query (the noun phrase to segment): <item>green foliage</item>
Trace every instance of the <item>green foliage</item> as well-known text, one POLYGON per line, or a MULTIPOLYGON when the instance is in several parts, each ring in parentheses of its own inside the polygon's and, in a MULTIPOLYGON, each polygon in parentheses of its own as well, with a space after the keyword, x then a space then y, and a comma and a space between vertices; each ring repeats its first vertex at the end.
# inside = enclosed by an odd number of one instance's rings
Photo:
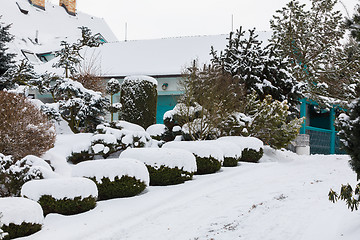
POLYGON ((84 150, 80 152, 72 152, 70 156, 67 157, 67 161, 68 161, 74 164, 77 164, 81 162, 89 160, 93 160, 94 158, 94 154, 87 150, 84 150))
POLYGON ((344 185, 342 185, 340 193, 340 195, 339 195, 334 191, 331 189, 329 192, 328 197, 329 195, 329 200, 333 202, 334 203, 340 199, 346 202, 348 208, 352 210, 350 211, 358 210, 359 205, 360 201, 360 183, 358 183, 355 188, 355 190, 353 190, 350 184, 344 185))
POLYGON ((137 195, 143 191, 146 187, 146 184, 142 181, 135 178, 135 177, 123 176, 119 179, 117 175, 113 181, 112 181, 107 177, 103 177, 100 182, 97 181, 95 177, 89 178, 95 182, 98 188, 98 199, 100 200, 104 200, 116 198, 131 197, 137 195))
POLYGON ((122 83, 121 90, 121 97, 120 102, 122 106, 122 110, 119 118, 129 122, 137 124, 141 126, 146 129, 148 127, 156 123, 157 94, 157 86, 151 82, 140 78, 138 80, 130 79, 125 78, 124 82, 122 83))
MULTIPOLYGON (((11 24, 6 25, 5 26, 3 22, 0 22, 0 90, 4 90, 3 89, 8 86, 3 86, 1 76, 10 68, 11 68, 14 62, 13 58, 15 57, 15 54, 6 53, 8 49, 6 45, 14 39, 14 36, 10 34, 9 29, 10 31, 11 24)), ((1 20, 1 16, 0 14, 0 18, 1 20)))
POLYGON ((262 148, 258 151, 251 149, 245 148, 242 152, 242 156, 240 160, 240 161, 247 162, 251 162, 256 163, 260 160, 264 153, 262 148))
POLYGON ((239 160, 238 158, 230 157, 224 157, 224 159, 223 166, 226 167, 233 167, 237 166, 239 160))
POLYGON ((188 172, 178 168, 179 167, 171 168, 167 167, 163 165, 162 164, 159 168, 155 168, 149 165, 146 165, 148 169, 150 176, 150 185, 155 186, 162 186, 179 184, 192 179, 193 173, 188 172))
POLYGON ((2 239, 4 240, 8 240, 16 238, 28 236, 41 230, 42 226, 43 225, 37 224, 24 222, 20 225, 19 225, 11 223, 8 225, 4 225, 0 228, 5 232, 9 234, 2 239))
POLYGON ((94 208, 95 208, 96 204, 96 198, 92 196, 91 196, 84 198, 80 197, 76 197, 73 199, 66 198, 60 199, 56 199, 54 198, 50 195, 42 195, 38 201, 42 208, 45 216, 50 213, 57 213, 65 215, 71 215, 80 213, 85 212, 94 208))
POLYGON ((200 157, 194 154, 196 158, 197 166, 197 171, 195 174, 199 175, 215 173, 216 172, 221 169, 221 162, 211 156, 209 157, 200 157))
POLYGON ((257 94, 253 92, 253 94, 248 95, 245 105, 244 113, 235 113, 223 123, 222 127, 223 135, 252 136, 261 139, 266 144, 276 149, 280 149, 287 146, 290 142, 296 138, 300 130, 303 119, 299 119, 295 118, 291 119, 288 105, 286 101, 281 102, 273 99, 269 94, 263 100, 259 100, 257 94))
POLYGON ((285 7, 277 11, 270 23, 273 33, 271 43, 279 45, 283 57, 289 58, 293 75, 297 81, 303 84, 305 97, 316 101, 319 105, 330 107, 334 104, 344 104, 352 98, 353 90, 352 86, 359 82, 359 76, 355 73, 359 71, 359 64, 357 60, 353 61, 349 60, 345 53, 346 49, 341 45, 341 40, 344 39, 345 29, 342 16, 340 11, 335 10, 338 0, 311 0, 311 8, 310 8, 296 0, 291 0, 285 7))
POLYGON ((360 116, 360 98, 354 101, 349 110, 347 114, 344 113, 339 115, 338 124, 340 128, 339 135, 342 142, 343 148, 350 156, 351 158, 349 162, 352 168, 357 174, 358 181, 360 178, 360 150, 359 146, 360 142, 360 124, 359 120, 360 116))
POLYGON ((33 168, 27 163, 26 159, 18 160, 19 161, 14 160, 11 156, 5 156, 0 153, 0 197, 9 197, 20 196, 21 188, 24 183, 31 180, 36 179, 43 179, 42 173, 38 170, 33 168))

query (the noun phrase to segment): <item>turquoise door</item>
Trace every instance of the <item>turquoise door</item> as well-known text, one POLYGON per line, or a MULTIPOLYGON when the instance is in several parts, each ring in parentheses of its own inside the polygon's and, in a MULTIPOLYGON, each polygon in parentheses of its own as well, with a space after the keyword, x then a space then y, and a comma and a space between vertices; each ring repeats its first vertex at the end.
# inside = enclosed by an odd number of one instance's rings
POLYGON ((179 95, 159 95, 158 98, 157 109, 156 122, 162 124, 163 122, 163 117, 164 113, 170 110, 172 110, 177 103, 177 101, 179 97, 179 95))

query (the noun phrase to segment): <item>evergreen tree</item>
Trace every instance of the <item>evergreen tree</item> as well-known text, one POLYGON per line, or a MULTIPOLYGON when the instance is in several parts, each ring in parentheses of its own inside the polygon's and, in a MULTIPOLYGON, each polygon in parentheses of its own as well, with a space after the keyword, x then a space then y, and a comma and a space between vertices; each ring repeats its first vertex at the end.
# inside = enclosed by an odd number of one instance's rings
POLYGON ((330 107, 334 104, 343 103, 347 100, 350 93, 346 91, 338 91, 345 86, 356 83, 358 79, 343 77, 351 75, 353 69, 349 69, 344 62, 343 48, 340 41, 344 36, 345 31, 341 12, 333 10, 338 0, 311 0, 311 9, 307 11, 305 5, 296 0, 292 0, 284 7, 276 12, 277 13, 270 22, 273 33, 271 42, 280 46, 284 57, 290 58, 290 62, 293 75, 297 81, 303 83, 306 97, 316 101, 320 104, 330 107))
POLYGON ((30 86, 40 77, 35 73, 33 65, 30 64, 27 59, 23 59, 17 64, 8 69, 0 80, 0 84, 3 88, 12 89, 12 88, 16 88, 21 85, 23 86, 25 85, 30 86))
POLYGON ((211 53, 212 57, 212 64, 216 67, 222 69, 223 73, 231 74, 235 80, 232 89, 242 86, 245 90, 247 95, 255 91, 260 99, 264 99, 266 95, 271 95, 273 99, 280 101, 287 100, 292 112, 298 112, 296 107, 301 96, 300 88, 300 84, 296 82, 293 76, 289 59, 281 54, 282 50, 280 49, 279 45, 274 43, 265 47, 261 46, 263 42, 259 41, 254 29, 249 31, 247 36, 240 26, 240 29, 235 32, 230 33, 227 46, 224 51, 219 54, 212 49, 211 53))
MULTIPOLYGON (((12 24, 6 25, 4 23, 0 22, 0 80, 2 76, 14 63, 14 62, 13 58, 15 57, 15 54, 7 53, 8 47, 5 45, 10 42, 14 39, 14 36, 10 34, 9 30, 12 24)), ((4 88, 0 81, 0 89, 4 88)), ((1 15, 0 18, 1 20, 1 15)))
POLYGON ((359 44, 360 42, 360 5, 357 5, 356 10, 356 11, 351 19, 346 19, 346 27, 351 31, 351 35, 359 44))

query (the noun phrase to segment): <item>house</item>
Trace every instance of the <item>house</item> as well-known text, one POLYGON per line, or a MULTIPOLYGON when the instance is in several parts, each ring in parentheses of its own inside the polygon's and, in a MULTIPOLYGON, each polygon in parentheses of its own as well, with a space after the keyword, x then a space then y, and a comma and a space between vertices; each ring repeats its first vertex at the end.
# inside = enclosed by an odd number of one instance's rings
MULTIPOLYGON (((95 56, 94 60, 99 67, 102 76, 106 79, 116 78, 120 81, 130 75, 146 75, 154 77, 158 82, 158 93, 157 122, 162 123, 163 114, 174 107, 182 93, 179 83, 184 69, 192 64, 193 60, 198 60, 199 64, 210 63, 210 53, 211 47, 220 52, 226 47, 228 35, 198 36, 149 40, 127 41, 118 41, 116 37, 103 19, 95 17, 76 11, 76 0, 59 0, 59 5, 54 5, 43 0, 8 0, 2 1, 0 10, 1 22, 12 23, 10 32, 15 36, 15 40, 9 46, 11 51, 17 53, 17 60, 27 58, 34 66, 37 72, 51 71, 59 74, 63 74, 62 70, 52 68, 54 61, 54 51, 59 50, 61 41, 74 42, 81 37, 78 27, 85 26, 91 29, 93 33, 99 35, 105 44, 93 50, 85 56, 87 60, 95 56)), ((335 114, 334 109, 327 111, 315 111, 314 107, 316 103, 303 99, 300 108, 302 116, 306 116, 306 121, 300 133, 310 135, 310 153, 323 153, 328 154, 339 153, 339 142, 336 136, 333 119, 335 114)), ((271 34, 270 32, 258 32, 259 38, 266 44, 271 34)), ((38 98, 45 102, 53 100, 49 96, 32 93, 38 98)), ((119 96, 115 96, 115 102, 119 100, 119 96)))

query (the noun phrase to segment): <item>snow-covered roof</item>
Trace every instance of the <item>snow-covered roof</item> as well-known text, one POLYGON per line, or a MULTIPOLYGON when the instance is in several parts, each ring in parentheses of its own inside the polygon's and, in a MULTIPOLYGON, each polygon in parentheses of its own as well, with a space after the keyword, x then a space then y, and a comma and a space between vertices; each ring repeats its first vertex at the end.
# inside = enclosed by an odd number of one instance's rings
POLYGON ((63 39, 69 42, 74 42, 81 37, 81 32, 77 27, 85 26, 91 29, 93 34, 100 33, 107 42, 118 40, 106 23, 104 19, 95 17, 79 12, 74 16, 69 15, 63 7, 46 2, 45 11, 31 5, 28 0, 3 0, 0 4, 0 22, 7 24, 12 24, 10 31, 16 38, 9 46, 10 50, 18 54, 18 59, 23 58, 21 50, 24 50, 35 53, 42 53, 51 52, 60 48, 60 43, 63 39), (21 12, 20 9, 28 11, 27 15, 21 12), (38 43, 35 40, 37 37, 38 43))
MULTIPOLYGON (((116 42, 105 44, 99 47, 95 55, 101 66, 102 75, 110 77, 122 77, 132 75, 141 75, 143 74, 152 76, 167 75, 180 75, 185 67, 191 65, 192 61, 197 59, 200 64, 209 63, 211 58, 210 54, 211 46, 216 50, 221 51, 226 47, 228 34, 221 35, 199 36, 146 40, 141 40, 121 42, 116 42)), ((257 32, 261 41, 266 45, 271 35, 271 32, 257 32)))

